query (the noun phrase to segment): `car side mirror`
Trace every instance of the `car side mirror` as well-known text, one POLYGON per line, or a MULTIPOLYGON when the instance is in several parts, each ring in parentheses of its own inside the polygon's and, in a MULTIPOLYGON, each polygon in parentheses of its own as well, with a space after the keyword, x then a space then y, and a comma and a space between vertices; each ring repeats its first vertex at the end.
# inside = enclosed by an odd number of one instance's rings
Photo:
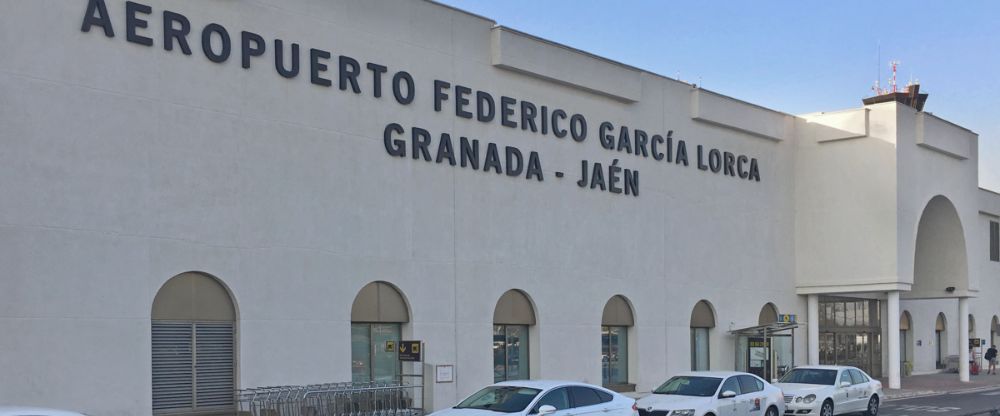
POLYGON ((538 414, 539 416, 543 416, 548 415, 553 413, 557 410, 554 406, 550 405, 543 405, 538 409, 538 414))
POLYGON ((850 387, 852 384, 850 382, 844 381, 840 383, 840 387, 844 388, 846 387, 850 387))
POLYGON ((723 392, 722 392, 720 396, 722 398, 732 398, 736 396, 736 394, 734 391, 728 390, 723 392))

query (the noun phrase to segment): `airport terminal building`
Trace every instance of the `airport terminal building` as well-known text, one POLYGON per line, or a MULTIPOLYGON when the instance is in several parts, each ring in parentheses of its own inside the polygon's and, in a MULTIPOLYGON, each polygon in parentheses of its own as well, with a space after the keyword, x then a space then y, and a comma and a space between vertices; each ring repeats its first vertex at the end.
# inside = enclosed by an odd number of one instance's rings
POLYGON ((69 408, 100 415, 204 414, 232 408, 234 389, 279 385, 396 380, 420 373, 425 410, 442 409, 494 380, 573 379, 625 391, 648 392, 674 373, 695 369, 744 370, 774 379, 795 365, 829 363, 856 365, 896 387, 905 374, 934 372, 957 364, 962 379, 982 349, 973 345, 1000 341, 1000 194, 978 188, 978 135, 897 99, 829 112, 795 115, 762 107, 497 25, 494 21, 429 1, 305 1, 8 1, 0 22, 0 403, 69 408), (422 347, 421 363, 400 362, 399 347, 415 340, 422 347))

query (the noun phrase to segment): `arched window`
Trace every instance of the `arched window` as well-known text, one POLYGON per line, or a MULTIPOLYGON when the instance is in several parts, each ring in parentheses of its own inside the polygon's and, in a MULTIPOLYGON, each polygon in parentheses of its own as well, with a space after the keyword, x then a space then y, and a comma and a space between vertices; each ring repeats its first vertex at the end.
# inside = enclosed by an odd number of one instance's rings
MULTIPOLYGON (((903 311, 900 317, 900 322, 899 326, 900 332, 900 360, 903 362, 909 362, 912 366, 913 360, 913 349, 912 345, 913 341, 912 321, 910 313, 907 311, 903 311)), ((905 366, 901 366, 901 368, 905 368, 905 366)))
POLYGON ((690 322, 691 336, 691 365, 692 371, 706 371, 710 369, 710 330, 715 327, 715 316, 711 306, 707 301, 703 300, 697 303, 693 309, 690 322))
POLYGON ((352 377, 353 382, 367 382, 374 381, 385 382, 400 381, 401 365, 398 359, 398 346, 401 339, 401 329, 403 324, 408 323, 410 319, 409 310, 402 294, 393 286, 384 282, 371 282, 360 290, 353 303, 351 313, 352 377))
MULTIPOLYGON (((968 319, 968 339, 975 339, 977 338, 975 325, 976 324, 974 316, 971 314, 969 314, 968 319)), ((970 342, 970 348, 972 344, 970 342)))
POLYGON ((235 368, 235 332, 236 310, 228 290, 215 278, 199 273, 183 273, 167 281, 155 296, 151 313, 152 367, 152 402, 154 414, 174 414, 216 412, 230 412, 234 410, 235 368))
POLYGON ((766 325, 778 322, 778 313, 776 307, 771 303, 766 303, 762 308, 759 314, 758 321, 758 325, 766 325))
POLYGON ((497 303, 494 313, 493 350, 494 378, 495 382, 510 380, 529 379, 529 348, 530 344, 529 335, 530 327, 537 323, 532 303, 526 294, 520 290, 512 289, 503 294, 497 303))
POLYGON ((936 358, 936 366, 939 370, 945 368, 946 364, 945 360, 948 352, 947 347, 947 325, 945 316, 943 313, 939 313, 935 325, 936 358))
POLYGON ((1000 318, 995 315, 992 320, 991 325, 991 332, 990 345, 994 346, 1000 343, 1000 327, 1000 318))
POLYGON ((634 324, 634 317, 632 309, 627 299, 620 295, 616 295, 609 300, 604 307, 602 319, 602 385, 609 387, 622 387, 628 385, 629 376, 628 374, 629 360, 628 334, 629 330, 634 324))

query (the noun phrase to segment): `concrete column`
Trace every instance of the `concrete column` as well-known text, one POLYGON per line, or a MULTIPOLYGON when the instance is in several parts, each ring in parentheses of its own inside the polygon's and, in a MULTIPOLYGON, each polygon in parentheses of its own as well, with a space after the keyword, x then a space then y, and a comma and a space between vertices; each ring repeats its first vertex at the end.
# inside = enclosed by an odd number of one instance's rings
POLYGON ((968 337, 969 327, 969 305, 968 298, 963 297, 958 299, 958 307, 959 311, 958 315, 959 325, 958 333, 959 339, 959 371, 960 381, 965 382, 970 382, 969 353, 969 341, 968 337))
POLYGON ((888 305, 887 309, 888 317, 888 368, 889 372, 888 376, 890 389, 897 389, 901 388, 900 362, 900 291, 890 291, 888 294, 888 305))
POLYGON ((808 295, 807 326, 808 365, 819 365, 819 295, 815 294, 808 295))

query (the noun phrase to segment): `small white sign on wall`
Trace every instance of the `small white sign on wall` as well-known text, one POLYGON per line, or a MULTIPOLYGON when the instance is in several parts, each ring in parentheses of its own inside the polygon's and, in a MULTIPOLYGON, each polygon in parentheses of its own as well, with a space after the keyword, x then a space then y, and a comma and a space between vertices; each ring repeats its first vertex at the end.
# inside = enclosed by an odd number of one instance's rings
POLYGON ((435 379, 436 383, 450 383, 454 382, 454 369, 453 365, 436 365, 435 368, 435 379))

